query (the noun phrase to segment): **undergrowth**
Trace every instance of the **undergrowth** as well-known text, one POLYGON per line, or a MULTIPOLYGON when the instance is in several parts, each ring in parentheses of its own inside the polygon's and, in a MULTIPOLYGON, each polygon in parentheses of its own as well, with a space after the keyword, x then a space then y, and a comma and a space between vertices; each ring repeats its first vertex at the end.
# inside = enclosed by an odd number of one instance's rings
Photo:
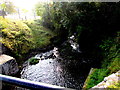
POLYGON ((50 41, 50 37, 51 39, 55 34, 49 30, 50 29, 45 28, 39 24, 35 22, 31 23, 27 22, 25 22, 31 30, 32 36, 33 34, 33 40, 35 45, 35 49, 36 47, 40 48, 44 47, 51 43, 50 41))
POLYGON ((96 85, 102 81, 103 81, 104 77, 108 76, 109 75, 118 71, 119 69, 120 71, 120 61, 119 63, 120 55, 120 50, 119 45, 120 41, 119 43, 120 39, 120 32, 118 32, 116 37, 112 38, 109 38, 103 41, 103 43, 99 46, 101 47, 103 51, 102 50, 103 55, 103 59, 101 68, 99 69, 94 69, 94 70, 90 76, 89 77, 89 78, 86 83, 86 89, 92 88, 92 87, 96 85))
POLYGON ((2 35, 1 40, 0 38, 0 42, 6 46, 8 48, 15 54, 17 55, 15 56, 21 56, 21 54, 23 54, 27 52, 31 47, 32 49, 32 43, 33 45, 32 38, 32 34, 30 29, 27 25, 20 21, 11 20, 2 18, 1 16, 0 19, 0 32, 2 35))
POLYGON ((19 20, 15 20, 7 19, 0 17, 0 32, 2 35, 2 37, 0 37, 0 42, 5 46, 11 50, 16 56, 21 57, 31 49, 38 48, 42 48, 48 45, 49 43, 50 45, 50 38, 51 38, 55 35, 49 30, 45 28, 40 25, 37 24, 33 21, 28 21, 27 25, 25 22, 19 20))

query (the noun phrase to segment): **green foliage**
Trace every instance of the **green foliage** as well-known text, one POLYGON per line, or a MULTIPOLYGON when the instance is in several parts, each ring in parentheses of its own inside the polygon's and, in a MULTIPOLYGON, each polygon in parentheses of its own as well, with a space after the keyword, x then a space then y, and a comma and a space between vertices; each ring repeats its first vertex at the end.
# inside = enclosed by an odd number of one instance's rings
POLYGON ((99 48, 98 46, 101 41, 109 36, 114 35, 119 29, 119 25, 120 19, 118 19, 120 15, 120 11, 119 2, 117 3, 107 3, 97 2, 99 3, 93 2, 56 2, 51 3, 53 4, 47 3, 49 4, 44 5, 45 10, 44 11, 41 22, 42 22, 43 26, 49 28, 57 34, 60 38, 57 39, 65 40, 67 37, 76 33, 77 39, 81 47, 81 50, 85 50, 90 52, 90 51, 94 49, 94 51, 99 48), (62 38, 65 37, 65 39, 62 38))
POLYGON ((34 46, 33 44, 34 48, 42 48, 50 44, 51 43, 50 40, 55 34, 48 29, 43 27, 43 26, 40 25, 40 23, 35 21, 36 22, 29 23, 31 22, 25 22, 31 30, 31 31, 33 38, 34 46))
POLYGON ((86 82, 87 84, 86 85, 86 89, 88 89, 96 85, 102 81, 103 81, 104 77, 106 77, 108 75, 109 71, 109 70, 103 68, 101 69, 95 69, 93 73, 92 71, 92 73, 89 77, 88 81, 86 82))
MULTIPOLYGON (((105 77, 120 70, 120 61, 119 63, 120 53, 119 54, 120 50, 118 47, 119 47, 119 42, 117 42, 117 38, 115 37, 113 38, 109 38, 103 41, 103 42, 104 43, 99 46, 103 49, 102 53, 103 51, 104 61, 103 59, 101 69, 97 69, 89 76, 89 80, 87 82, 86 88, 88 89, 96 85, 104 79, 104 77, 105 77)), ((115 87, 110 86, 113 88, 115 87)))
POLYGON ((120 29, 116 28, 119 27, 119 23, 118 23, 120 20, 118 19, 120 15, 119 9, 120 11, 119 3, 104 3, 98 2, 100 3, 90 2, 55 2, 51 3, 48 3, 43 6, 40 4, 38 4, 36 8, 38 13, 38 11, 41 12, 41 8, 38 7, 41 7, 45 9, 42 15, 42 19, 41 21, 43 25, 44 26, 51 29, 53 31, 60 37, 61 35, 61 40, 63 36, 67 36, 66 37, 72 34, 77 33, 78 41, 81 45, 81 47, 86 47, 84 48, 89 49, 89 47, 94 48, 95 48, 95 44, 98 44, 102 39, 114 34, 114 33, 120 29), (88 43, 89 45, 89 46, 87 45, 88 43), (86 42, 87 40, 87 44, 86 42))
POLYGON ((120 57, 120 53, 118 54, 117 55, 117 56, 113 58, 113 59, 109 66, 108 65, 108 69, 110 70, 110 73, 113 73, 118 71, 119 69, 120 71, 120 60, 119 62, 120 57))
POLYGON ((38 25, 35 23, 31 21, 32 22, 27 23, 27 25, 21 21, 17 21, 5 19, 1 17, 0 18, 0 32, 2 35, 2 39, 0 41, 2 43, 7 47, 14 53, 18 56, 21 56, 26 53, 31 49, 36 48, 42 48, 48 45, 49 43, 50 45, 50 38, 54 36, 54 34, 50 31, 47 29, 43 27, 38 25))
POLYGON ((1 17, 0 18, 0 22, 1 20, 0 25, 0 31, 1 29, 0 33, 2 33, 2 40, 0 42, 1 42, 7 47, 11 50, 17 55, 18 55, 18 56, 27 52, 28 52, 28 50, 32 47, 31 43, 32 45, 32 34, 29 27, 25 24, 20 21, 16 21, 12 20, 4 19, 1 17))
POLYGON ((31 65, 36 64, 39 62, 39 59, 37 59, 33 57, 28 60, 28 61, 31 65))
POLYGON ((108 52, 108 51, 113 44, 113 39, 111 38, 106 39, 108 40, 104 40, 102 45, 100 45, 100 49, 101 48, 107 52, 108 52))
POLYGON ((1 13, 4 19, 4 15, 5 16, 8 14, 15 13, 16 11, 15 7, 12 2, 8 1, 2 1, 0 4, 0 10, 3 12, 1 13))
POLYGON ((44 8, 45 3, 40 3, 40 2, 36 4, 35 9, 36 12, 38 16, 42 16, 45 10, 45 6, 44 8))

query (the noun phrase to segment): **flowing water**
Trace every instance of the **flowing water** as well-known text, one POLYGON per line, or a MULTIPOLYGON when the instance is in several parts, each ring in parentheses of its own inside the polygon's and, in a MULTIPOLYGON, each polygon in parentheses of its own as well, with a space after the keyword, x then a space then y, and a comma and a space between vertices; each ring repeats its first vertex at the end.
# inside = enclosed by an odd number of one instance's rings
MULTIPOLYGON (((38 54, 34 56, 35 58, 39 59, 39 63, 38 63, 34 65, 29 65, 29 63, 23 69, 21 73, 21 78, 30 80, 35 81, 46 83, 59 86, 70 88, 77 89, 81 89, 85 80, 89 70, 86 69, 86 72, 85 69, 81 68, 79 63, 85 63, 83 62, 82 62, 74 60, 63 60, 63 57, 62 59, 59 53, 58 48, 54 47, 54 49, 47 52, 38 54)), ((79 53, 79 50, 78 51, 79 53)))

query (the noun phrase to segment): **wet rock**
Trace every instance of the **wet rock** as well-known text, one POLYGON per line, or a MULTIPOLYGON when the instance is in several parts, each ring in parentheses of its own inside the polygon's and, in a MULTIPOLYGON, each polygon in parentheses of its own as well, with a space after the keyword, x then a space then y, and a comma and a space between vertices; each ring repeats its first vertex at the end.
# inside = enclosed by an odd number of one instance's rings
POLYGON ((0 73, 7 75, 12 75, 16 74, 19 70, 18 68, 18 64, 16 62, 15 58, 12 57, 4 54, 0 55, 0 70, 1 68, 0 73))

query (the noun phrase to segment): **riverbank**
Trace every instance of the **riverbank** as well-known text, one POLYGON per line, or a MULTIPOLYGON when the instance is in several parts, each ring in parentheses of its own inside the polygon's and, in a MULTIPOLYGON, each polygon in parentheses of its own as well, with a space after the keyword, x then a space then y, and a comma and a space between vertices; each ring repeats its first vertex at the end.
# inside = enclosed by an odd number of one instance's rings
POLYGON ((22 59, 23 61, 27 54, 30 53, 33 51, 35 51, 35 52, 40 50, 41 51, 45 51, 45 49, 49 49, 50 47, 50 43, 51 45, 50 39, 54 37, 54 33, 49 30, 50 29, 45 28, 40 25, 36 24, 35 21, 30 21, 26 22, 28 21, 25 22, 18 20, 7 19, 0 17, 1 22, 0 23, 1 27, 0 25, 0 32, 2 35, 2 37, 0 37, 0 41, 1 47, 2 52, 1 53, 10 55, 11 56, 15 57, 18 61, 17 61, 18 63, 21 62, 22 59), (29 22, 29 24, 27 23, 29 22))
MULTIPOLYGON (((105 89, 115 89, 113 88, 117 89, 120 88, 120 71, 115 72, 117 73, 112 73, 111 75, 104 77, 104 79, 99 83, 95 86, 90 89, 91 90, 93 90, 97 88, 98 89, 102 89, 100 88, 105 89)), ((95 71, 96 69, 95 68, 91 68, 91 69, 87 78, 84 84, 83 89, 84 90, 89 89, 86 87, 91 77, 95 71)))
POLYGON ((111 74, 116 72, 120 70, 120 64, 119 60, 120 56, 119 50, 120 52, 119 44, 120 32, 117 32, 116 36, 114 38, 110 38, 103 41, 103 43, 99 46, 104 50, 102 51, 103 59, 101 63, 101 67, 99 68, 93 69, 92 72, 88 77, 86 81, 85 86, 84 88, 88 89, 91 88, 96 85, 102 81, 103 81, 104 78, 111 74))

